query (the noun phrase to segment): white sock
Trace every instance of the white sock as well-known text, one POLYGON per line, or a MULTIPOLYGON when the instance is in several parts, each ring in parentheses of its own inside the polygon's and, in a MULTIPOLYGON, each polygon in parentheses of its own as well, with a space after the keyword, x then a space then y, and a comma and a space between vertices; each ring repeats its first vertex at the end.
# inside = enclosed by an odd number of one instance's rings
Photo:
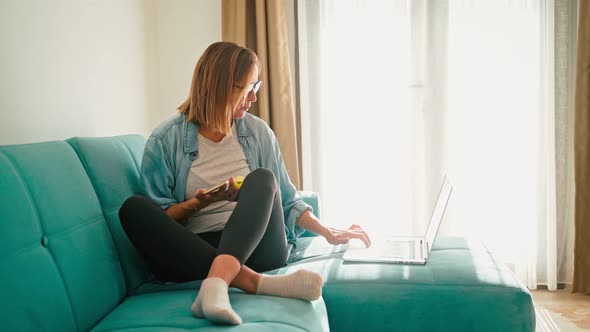
POLYGON ((262 275, 260 279, 256 293, 259 294, 301 299, 309 301, 317 300, 322 294, 323 279, 321 275, 317 273, 305 270, 299 270, 299 271, 286 275, 280 275, 276 276, 272 275, 262 275))
POLYGON ((228 286, 223 279, 215 277, 211 277, 205 279, 202 283, 201 287, 197 296, 191 307, 192 314, 197 317, 202 318, 206 318, 212 322, 236 325, 238 325, 242 323, 241 317, 232 309, 229 301, 228 286))

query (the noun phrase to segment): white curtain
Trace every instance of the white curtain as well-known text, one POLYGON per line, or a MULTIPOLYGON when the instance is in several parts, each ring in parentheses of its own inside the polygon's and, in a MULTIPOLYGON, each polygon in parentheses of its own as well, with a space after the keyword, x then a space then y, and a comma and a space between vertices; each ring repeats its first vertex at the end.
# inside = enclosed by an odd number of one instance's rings
MULTIPOLYGON (((390 234, 403 235, 424 234, 444 174, 452 179, 454 191, 440 234, 478 238, 514 270, 518 277, 531 289, 542 283, 555 290, 557 283, 571 281, 570 239, 565 226, 569 219, 558 220, 556 194, 572 192, 566 177, 556 184, 556 168, 568 171, 567 161, 556 154, 556 138, 568 135, 559 125, 561 117, 557 111, 569 112, 567 106, 560 108, 555 96, 556 84, 569 67, 556 68, 555 15, 556 2, 571 11, 570 1, 494 0, 463 1, 459 0, 299 0, 298 7, 303 189, 321 192, 323 222, 338 227, 345 227, 353 223, 362 224, 373 237, 390 234)), ((569 204, 561 202, 560 209, 567 210, 569 204)))

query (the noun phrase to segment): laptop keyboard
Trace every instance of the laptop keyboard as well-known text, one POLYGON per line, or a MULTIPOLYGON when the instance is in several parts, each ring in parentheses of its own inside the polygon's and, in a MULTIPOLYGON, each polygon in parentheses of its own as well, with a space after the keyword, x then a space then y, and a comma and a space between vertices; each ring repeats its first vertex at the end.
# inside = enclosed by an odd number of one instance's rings
POLYGON ((414 240, 406 240, 408 241, 400 240, 388 240, 385 242, 383 256, 388 257, 401 258, 405 258, 414 259, 416 256, 416 248, 414 240))

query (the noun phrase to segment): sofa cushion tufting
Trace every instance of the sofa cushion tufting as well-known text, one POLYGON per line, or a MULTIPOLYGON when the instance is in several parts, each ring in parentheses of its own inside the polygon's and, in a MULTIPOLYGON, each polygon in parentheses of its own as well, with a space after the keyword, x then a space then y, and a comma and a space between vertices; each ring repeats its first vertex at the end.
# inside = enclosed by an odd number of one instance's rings
POLYGON ((0 171, 2 184, 0 194, 0 210, 3 214, 0 226, 0 235, 2 242, 0 261, 0 283, 3 288, 3 297, 11 301, 2 301, 0 316, 5 331, 28 330, 46 330, 63 331, 88 330, 118 305, 125 295, 125 285, 122 270, 96 195, 88 178, 76 155, 69 145, 64 142, 48 142, 34 144, 0 147, 0 171))
POLYGON ((128 238, 121 226, 118 213, 123 202, 129 197, 140 192, 139 181, 139 175, 142 156, 145 139, 139 135, 126 135, 113 137, 89 138, 78 137, 67 140, 77 153, 90 179, 100 201, 102 210, 107 222, 117 249, 125 276, 127 288, 131 293, 148 279, 149 273, 146 264, 128 238))

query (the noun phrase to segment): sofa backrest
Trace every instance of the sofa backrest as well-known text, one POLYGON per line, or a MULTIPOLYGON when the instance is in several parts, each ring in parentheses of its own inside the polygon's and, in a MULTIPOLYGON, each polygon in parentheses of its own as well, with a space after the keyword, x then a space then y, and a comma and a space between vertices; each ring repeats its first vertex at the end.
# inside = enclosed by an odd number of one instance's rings
POLYGON ((126 294, 124 277, 115 247, 95 191, 77 155, 66 142, 47 142, 42 143, 8 146, 0 146, 0 279, 3 299, 0 303, 0 325, 8 331, 87 331, 117 306, 126 294))
POLYGON ((139 192, 139 174, 145 141, 145 137, 138 135, 124 135, 126 136, 86 138, 77 137, 66 140, 75 150, 87 173, 97 194, 105 217, 114 240, 125 277, 128 292, 133 293, 135 289, 145 282, 149 275, 146 264, 128 238, 120 223, 118 212, 123 202, 129 197, 139 192))

